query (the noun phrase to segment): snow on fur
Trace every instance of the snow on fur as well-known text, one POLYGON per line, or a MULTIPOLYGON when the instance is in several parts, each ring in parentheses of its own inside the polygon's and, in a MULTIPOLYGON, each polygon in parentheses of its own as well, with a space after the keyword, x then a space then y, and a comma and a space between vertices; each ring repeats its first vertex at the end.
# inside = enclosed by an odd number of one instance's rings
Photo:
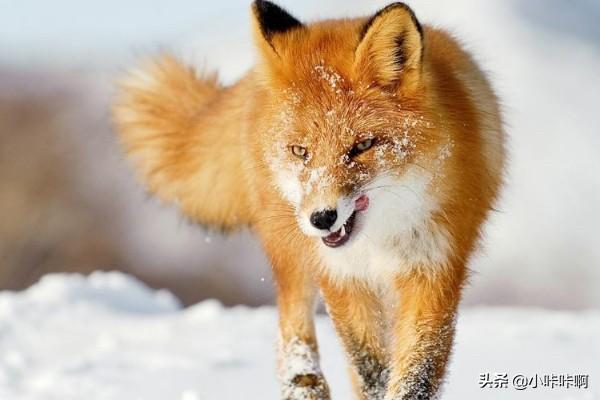
POLYGON ((282 387, 282 396, 284 399, 297 400, 311 400, 321 393, 326 393, 327 389, 322 378, 322 373, 319 364, 319 356, 310 346, 298 338, 295 338, 286 343, 279 343, 279 377, 282 387), (298 385, 297 380, 304 378, 310 380, 311 385, 298 385))

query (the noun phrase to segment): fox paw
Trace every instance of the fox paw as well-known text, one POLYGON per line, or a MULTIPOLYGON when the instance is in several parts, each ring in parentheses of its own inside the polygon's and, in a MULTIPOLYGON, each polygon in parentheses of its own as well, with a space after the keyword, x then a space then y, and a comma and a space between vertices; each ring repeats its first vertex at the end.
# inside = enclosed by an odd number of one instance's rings
POLYGON ((285 400, 329 400, 330 398, 328 386, 322 373, 319 366, 319 358, 315 348, 304 341, 297 338, 295 338, 284 344, 280 344, 279 355, 279 376, 282 387, 282 398, 285 400))
POLYGON ((283 400, 330 400, 329 388, 322 374, 312 373, 294 375, 288 382, 283 382, 283 400))

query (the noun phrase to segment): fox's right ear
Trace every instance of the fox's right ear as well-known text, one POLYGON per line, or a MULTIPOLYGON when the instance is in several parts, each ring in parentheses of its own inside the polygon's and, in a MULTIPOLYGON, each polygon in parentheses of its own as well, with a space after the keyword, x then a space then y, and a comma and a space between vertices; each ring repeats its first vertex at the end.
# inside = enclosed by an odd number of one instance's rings
POLYGON ((356 50, 355 59, 355 73, 363 79, 380 86, 398 90, 410 90, 419 84, 420 78, 423 50, 423 30, 414 13, 405 3, 397 2, 382 9, 366 22, 360 35, 360 42, 356 50))
POLYGON ((253 23, 253 32, 256 43, 266 57, 274 56, 279 57, 283 46, 285 46, 285 34, 291 31, 305 27, 302 23, 283 9, 275 4, 265 0, 255 0, 252 5, 253 23))

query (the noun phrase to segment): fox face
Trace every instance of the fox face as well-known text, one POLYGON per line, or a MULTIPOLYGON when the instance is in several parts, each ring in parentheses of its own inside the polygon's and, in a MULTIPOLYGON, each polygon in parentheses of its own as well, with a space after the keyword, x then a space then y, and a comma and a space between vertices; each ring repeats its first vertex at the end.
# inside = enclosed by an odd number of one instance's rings
POLYGON ((433 175, 429 166, 440 161, 440 136, 426 105, 421 76, 422 33, 416 20, 406 17, 406 12, 397 13, 392 6, 369 20, 352 20, 342 24, 331 25, 326 22, 307 26, 292 22, 289 29, 267 34, 258 21, 258 43, 263 58, 258 70, 266 92, 264 131, 260 144, 265 164, 269 166, 275 185, 283 196, 294 208, 298 225, 306 235, 318 237, 327 248, 350 247, 360 239, 392 245, 407 234, 419 236, 418 229, 430 230, 428 219, 437 206, 428 192, 433 175))
POLYGON ((358 213, 367 211, 373 191, 384 190, 389 182, 400 178, 415 157, 415 151, 422 137, 426 119, 417 111, 404 108, 388 93, 373 89, 352 86, 333 68, 317 63, 305 79, 312 81, 312 85, 293 84, 283 90, 282 96, 274 104, 279 104, 276 122, 269 136, 276 138, 273 145, 267 146, 265 158, 273 173, 277 186, 285 197, 295 208, 299 225, 306 234, 323 237, 324 245, 337 248, 349 239, 358 213), (307 90, 311 86, 314 91, 307 90))

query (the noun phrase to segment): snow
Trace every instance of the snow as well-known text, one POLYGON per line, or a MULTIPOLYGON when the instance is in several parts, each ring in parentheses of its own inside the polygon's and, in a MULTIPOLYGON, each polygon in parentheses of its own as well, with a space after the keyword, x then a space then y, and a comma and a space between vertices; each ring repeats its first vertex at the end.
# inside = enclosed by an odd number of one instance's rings
POLYGON ((328 84, 332 91, 337 94, 341 94, 342 90, 339 86, 344 84, 343 78, 333 69, 329 66, 322 64, 325 62, 321 60, 321 64, 315 65, 314 69, 320 79, 324 81, 328 84))
MULTIPOLYGON (((150 400, 209 400, 278 399, 275 365, 276 332, 276 312, 271 306, 253 309, 245 307, 225 308, 215 301, 206 301, 183 310, 170 293, 150 289, 134 279, 120 273, 95 273, 88 277, 70 274, 50 275, 24 292, 0 292, 0 399, 21 400, 137 399, 150 400)), ((600 311, 570 313, 530 309, 478 307, 462 309, 457 325, 457 339, 444 399, 502 399, 506 398, 580 400, 600 399, 600 389, 597 380, 600 375, 600 311), (589 389, 541 388, 518 391, 510 386, 505 389, 479 388, 480 374, 506 373, 510 375, 589 374, 589 389)), ((344 358, 329 320, 319 315, 317 322, 323 370, 330 383, 334 399, 351 399, 344 358)))

